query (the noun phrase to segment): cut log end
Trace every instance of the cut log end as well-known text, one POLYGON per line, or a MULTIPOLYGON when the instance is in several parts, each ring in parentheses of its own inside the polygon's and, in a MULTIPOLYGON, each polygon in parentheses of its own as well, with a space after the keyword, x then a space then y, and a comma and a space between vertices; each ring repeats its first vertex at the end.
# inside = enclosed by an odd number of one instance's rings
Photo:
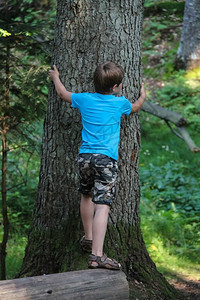
POLYGON ((192 150, 193 153, 197 153, 200 152, 200 148, 196 147, 195 146, 192 150))

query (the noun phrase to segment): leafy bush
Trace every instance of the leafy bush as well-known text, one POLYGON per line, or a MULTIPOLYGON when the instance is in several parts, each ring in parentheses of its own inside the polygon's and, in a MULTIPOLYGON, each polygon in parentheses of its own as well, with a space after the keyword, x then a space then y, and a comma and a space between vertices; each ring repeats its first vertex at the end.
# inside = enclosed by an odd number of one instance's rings
MULTIPOLYGON (((200 262, 198 254, 200 250, 199 244, 200 240, 200 229, 199 220, 200 208, 199 197, 200 193, 199 180, 200 175, 197 170, 196 174, 194 174, 190 171, 191 166, 187 160, 183 162, 176 162, 171 160, 159 166, 157 166, 151 163, 140 166, 141 188, 141 205, 142 227, 145 240, 151 252, 152 242, 153 239, 160 241, 163 247, 168 247, 169 253, 179 256, 185 256, 188 260, 200 262)), ((143 154, 148 155, 149 151, 145 150, 143 154)), ((155 240, 153 244, 155 246, 155 240)))
MULTIPOLYGON (((141 168, 140 173, 141 173, 142 195, 152 201, 156 207, 161 208, 167 210, 172 208, 173 205, 175 211, 181 212, 189 214, 189 212, 195 213, 200 211, 199 193, 200 191, 199 186, 199 182, 198 178, 192 177, 188 172, 188 166, 182 163, 178 162, 171 161, 164 164, 166 165, 156 166, 151 163, 148 166, 148 168, 141 168)), ((188 164, 187 160, 185 163, 188 164)))

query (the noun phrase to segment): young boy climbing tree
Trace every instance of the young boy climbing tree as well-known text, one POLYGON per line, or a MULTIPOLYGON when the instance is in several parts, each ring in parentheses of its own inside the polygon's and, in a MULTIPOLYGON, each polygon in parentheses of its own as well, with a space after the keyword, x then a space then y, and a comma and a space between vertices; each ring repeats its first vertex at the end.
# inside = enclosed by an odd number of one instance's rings
POLYGON ((82 249, 90 253, 88 265, 91 268, 105 268, 119 270, 122 266, 115 260, 107 257, 103 252, 103 247, 107 226, 108 216, 111 204, 115 197, 115 188, 118 168, 117 164, 118 156, 118 149, 120 134, 120 122, 122 114, 128 115, 138 111, 142 106, 145 99, 145 91, 142 84, 139 98, 135 103, 131 103, 123 96, 116 96, 122 91, 122 82, 124 75, 123 68, 116 63, 112 62, 107 62, 97 67, 94 74, 94 81, 95 93, 73 93, 66 90, 59 77, 59 72, 54 64, 53 70, 49 70, 49 74, 50 78, 54 83, 56 90, 61 99, 72 104, 72 108, 79 108, 82 118, 82 144, 79 150, 79 155, 77 159, 79 174, 79 190, 81 194, 81 199, 80 210, 85 234, 82 238, 80 242, 82 249))

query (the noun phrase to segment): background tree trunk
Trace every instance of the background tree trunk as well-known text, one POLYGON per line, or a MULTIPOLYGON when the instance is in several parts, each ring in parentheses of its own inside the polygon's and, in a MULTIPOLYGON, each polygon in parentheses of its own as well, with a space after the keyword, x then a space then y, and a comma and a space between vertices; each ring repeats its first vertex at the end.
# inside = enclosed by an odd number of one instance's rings
POLYGON ((1 167, 2 175, 1 189, 2 203, 2 207, 3 227, 3 235, 2 240, 0 244, 0 279, 5 281, 6 277, 6 248, 8 239, 9 231, 9 224, 7 210, 7 150, 7 139, 6 135, 7 131, 6 120, 2 121, 3 126, 1 134, 2 138, 2 169, 1 167))
POLYGON ((186 0, 185 5, 185 7, 183 25, 180 43, 179 47, 177 52, 176 65, 178 69, 184 69, 191 68, 200 67, 200 1, 198 0, 186 0))
MULTIPOLYGON (((75 161, 81 140, 81 127, 80 114, 68 104, 61 101, 56 94, 53 86, 51 86, 44 128, 41 166, 38 190, 28 244, 20 276, 35 275, 87 268, 87 255, 80 252, 78 241, 83 233, 79 213, 79 204, 80 196, 77 191, 77 179, 75 161)), ((143 0, 109 1, 74 0, 70 1, 58 0, 53 61, 58 67, 63 82, 69 90, 76 92, 87 91, 93 91, 92 82, 93 73, 97 64, 110 60, 115 61, 124 67, 126 75, 124 86, 124 94, 132 101, 138 99, 141 79, 140 47, 143 5, 143 0)), ((119 174, 116 200, 113 204, 109 222, 105 248, 106 254, 115 256, 122 264, 124 270, 132 283, 135 298, 148 299, 174 299, 176 292, 156 269, 146 250, 140 229, 139 208, 140 190, 138 168, 140 141, 140 134, 138 114, 130 117, 124 117, 122 121, 119 161, 120 176, 119 174)))
MULTIPOLYGON (((2 153, 1 176, 1 188, 2 206, 3 228, 3 235, 2 240, 0 244, 0 279, 5 281, 6 277, 6 250, 9 233, 9 224, 7 206, 7 154, 8 150, 7 143, 7 135, 9 131, 9 127, 10 119, 8 113, 1 114, 0 119, 0 132, 2 140, 2 153)), ((8 110, 10 99, 10 47, 7 43, 6 51, 6 55, 5 72, 6 76, 5 81, 5 89, 3 101, 3 106, 8 110)))

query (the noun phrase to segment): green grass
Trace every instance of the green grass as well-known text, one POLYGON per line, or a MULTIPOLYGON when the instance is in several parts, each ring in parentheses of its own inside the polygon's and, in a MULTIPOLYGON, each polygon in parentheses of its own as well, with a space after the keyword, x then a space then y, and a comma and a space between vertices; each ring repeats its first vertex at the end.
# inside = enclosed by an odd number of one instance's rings
POLYGON ((186 227, 181 227, 180 223, 176 223, 172 221, 164 221, 164 224, 162 224, 162 216, 160 216, 158 212, 154 211, 154 214, 149 217, 142 213, 142 230, 145 242, 149 253, 152 259, 155 263, 159 271, 167 275, 169 279, 175 275, 179 276, 184 275, 200 280, 200 266, 199 255, 200 247, 196 245, 196 251, 197 252, 193 253, 195 245, 190 248, 184 235, 184 230, 186 227), (158 227, 156 229, 152 224, 155 220, 158 227), (164 229, 166 231, 164 236, 162 230, 164 229), (169 240, 167 240, 167 235, 169 235, 169 240))
POLYGON ((159 271, 163 273, 168 279, 172 278, 174 276, 178 276, 180 277, 186 275, 192 278, 194 278, 198 280, 200 279, 200 264, 195 262, 196 261, 192 262, 190 259, 186 258, 180 254, 181 255, 174 254, 175 250, 173 247, 167 247, 163 244, 163 240, 158 235, 157 237, 153 236, 151 240, 151 244, 148 245, 148 251, 152 259, 156 265, 159 271))

